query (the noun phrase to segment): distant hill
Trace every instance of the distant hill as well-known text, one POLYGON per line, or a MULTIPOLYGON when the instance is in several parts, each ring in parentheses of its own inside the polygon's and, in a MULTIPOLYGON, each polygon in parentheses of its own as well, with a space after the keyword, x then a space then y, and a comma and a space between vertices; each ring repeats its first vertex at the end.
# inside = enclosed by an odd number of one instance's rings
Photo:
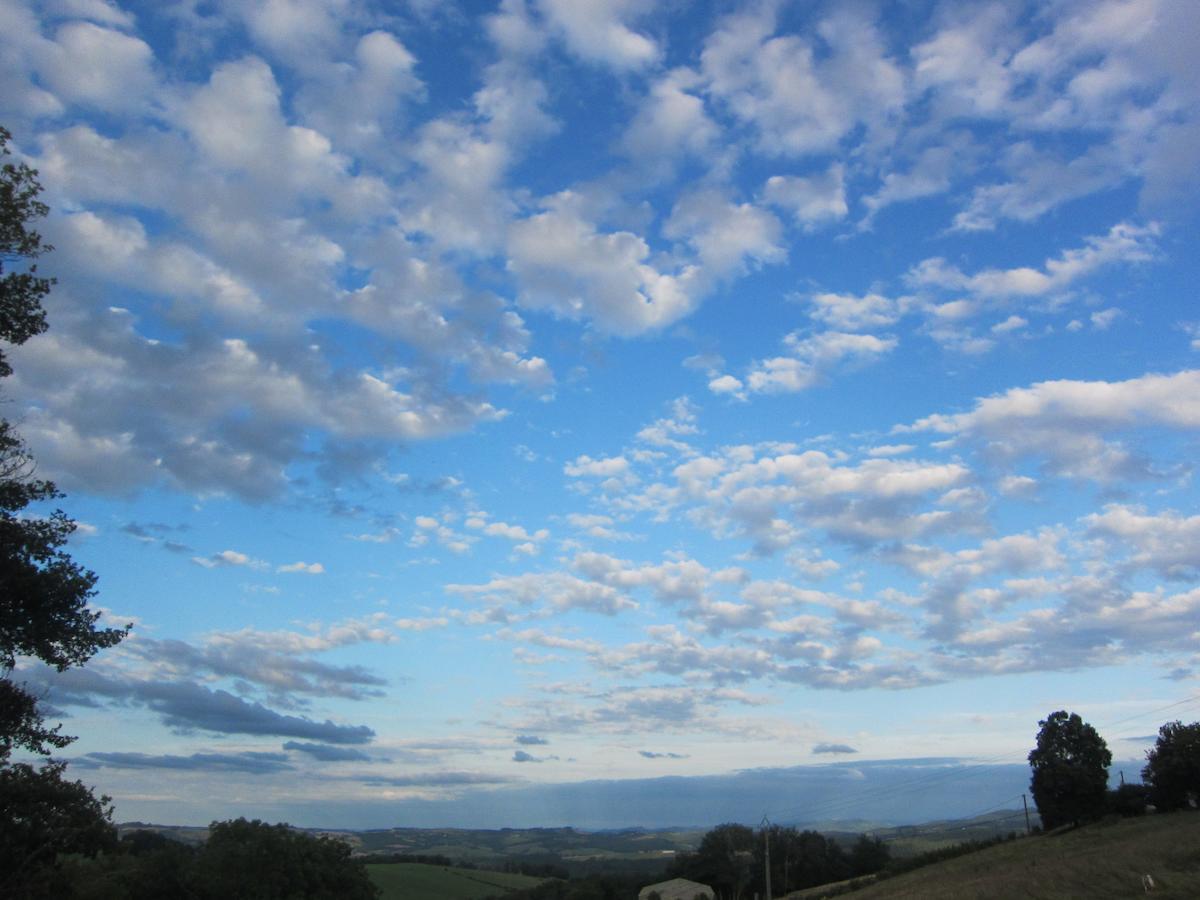
MULTIPOLYGON (((400 828, 357 831, 333 829, 301 829, 310 833, 334 836, 346 841, 358 855, 443 856, 455 862, 499 869, 508 861, 551 863, 563 866, 573 875, 610 871, 661 872, 677 853, 696 849, 707 829, 682 827, 665 829, 630 829, 591 831, 569 828, 478 829, 460 828, 400 828)), ((905 856, 968 840, 982 840, 1024 829, 1023 814, 1018 810, 1004 810, 968 819, 943 820, 908 826, 884 826, 868 821, 832 821, 816 824, 783 822, 822 832, 848 845, 864 832, 881 838, 890 845, 893 855, 905 856)), ((131 822, 118 825, 120 834, 141 829, 154 831, 185 843, 199 844, 207 837, 208 828, 131 822)))

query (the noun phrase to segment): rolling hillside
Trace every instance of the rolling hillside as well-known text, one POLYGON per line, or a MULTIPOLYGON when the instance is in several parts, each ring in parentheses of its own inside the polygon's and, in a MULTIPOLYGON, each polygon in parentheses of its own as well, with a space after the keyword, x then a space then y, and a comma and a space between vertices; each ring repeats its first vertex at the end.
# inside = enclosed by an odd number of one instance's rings
POLYGON ((381 890, 381 900, 479 900, 507 891, 538 885, 543 879, 516 874, 413 863, 392 863, 388 864, 369 864, 367 868, 371 879, 381 890))
MULTIPOLYGON (((1020 839, 885 880, 846 895, 857 900, 882 900, 886 898, 918 898, 922 900, 1001 900, 1024 897, 1033 900, 1100 900, 1137 897, 1190 899, 1200 897, 1200 813, 1175 813, 1100 823, 1064 833, 1020 839), (1147 891, 1142 881, 1148 874, 1154 887, 1147 891)), ((789 894, 789 900, 806 900, 835 895, 828 887, 789 894)))

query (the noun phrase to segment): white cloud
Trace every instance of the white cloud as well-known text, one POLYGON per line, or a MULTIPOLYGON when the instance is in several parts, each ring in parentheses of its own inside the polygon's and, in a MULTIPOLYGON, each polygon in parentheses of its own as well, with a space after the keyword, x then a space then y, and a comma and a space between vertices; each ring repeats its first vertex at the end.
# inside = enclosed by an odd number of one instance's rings
POLYGON ((312 575, 324 574, 325 570, 324 566, 320 563, 308 563, 303 561, 299 561, 294 563, 281 565, 277 567, 276 571, 280 573, 296 573, 312 575))
POLYGON ((685 240, 693 247, 707 277, 718 278, 741 271, 743 266, 782 262, 786 257, 786 250, 781 244, 782 226, 772 214, 750 203, 735 203, 717 189, 687 193, 675 205, 662 231, 668 238, 685 240))
POLYGON ((706 113, 703 99, 694 93, 701 80, 692 70, 680 68, 672 70, 652 83, 648 94, 639 107, 622 140, 625 151, 639 164, 650 158, 690 155, 701 157, 710 152, 720 136, 720 130, 706 113))
POLYGON ((960 11, 955 20, 939 30, 931 39, 914 47, 911 52, 914 62, 914 87, 921 92, 932 92, 945 108, 945 115, 957 114, 985 118, 998 118, 1006 111, 1014 77, 1006 65, 1011 52, 1007 35, 1014 33, 1010 26, 1012 13, 999 5, 960 11))
POLYGON ((204 568, 233 567, 247 567, 257 569, 262 569, 267 567, 266 563, 239 551, 229 549, 212 554, 207 557, 192 557, 191 561, 204 568))
POLYGON ((1015 315, 1011 315, 1006 319, 992 326, 991 331, 998 334, 1006 334, 1022 330, 1028 326, 1029 322, 1023 317, 1015 315))
POLYGON ((670 415, 656 420, 638 431, 635 440, 655 447, 668 448, 685 456, 695 452, 686 439, 695 437, 701 433, 697 423, 697 407, 686 397, 679 397, 671 404, 670 415))
POLYGON ((711 379, 708 384, 709 391, 719 395, 728 395, 738 399, 745 399, 745 385, 741 380, 731 375, 725 374, 711 379))
POLYGON ((629 461, 621 456, 594 459, 586 455, 582 455, 571 462, 564 465, 564 474, 573 477, 591 477, 606 478, 625 475, 629 470, 629 461))
MULTIPOLYGON (((454 553, 460 555, 467 553, 478 539, 477 537, 460 533, 438 518, 420 515, 413 519, 414 529, 408 541, 408 546, 416 548, 427 546, 432 539, 442 546, 454 553)), ((453 516, 445 517, 452 520, 453 516)))
POLYGON ((1139 426, 1160 426, 1178 429, 1200 428, 1200 372, 1185 371, 1170 375, 1149 374, 1122 382, 1052 380, 979 400, 970 412, 951 415, 936 414, 917 421, 909 430, 953 434, 982 442, 993 457, 1009 460, 1031 455, 1043 457, 1052 470, 1065 476, 1109 481, 1119 476, 1144 477, 1150 474, 1149 464, 1120 443, 1106 439, 1109 435, 1139 426))
POLYGON ((1078 280, 1105 266, 1120 262, 1143 262, 1153 259, 1156 251, 1154 238, 1160 233, 1159 225, 1135 226, 1125 222, 1112 227, 1107 235, 1088 237, 1084 247, 1064 251, 1057 257, 1046 260, 1042 270, 1025 267, 1004 270, 988 268, 969 276, 940 258, 925 259, 909 272, 907 279, 913 285, 955 291, 966 291, 986 299, 1020 296, 1040 296, 1065 289, 1078 280))
POLYGON ((155 86, 153 51, 145 42, 133 36, 88 22, 75 21, 62 25, 55 34, 55 42, 49 45, 41 69, 49 87, 63 100, 110 111, 125 112, 144 109, 155 86))
POLYGON ((1100 512, 1085 517, 1083 521, 1091 534, 1106 539, 1113 553, 1126 558, 1129 565, 1153 570, 1163 577, 1175 580, 1192 580, 1200 573, 1200 516, 1185 517, 1172 510, 1154 514, 1141 508, 1111 503, 1100 512))
POLYGON ((696 307, 696 266, 683 266, 674 274, 662 272, 649 263, 650 248, 642 238, 628 231, 602 233, 581 217, 575 197, 568 193, 553 197, 545 211, 516 222, 509 231, 508 266, 520 283, 519 303, 531 309, 544 309, 568 319, 588 318, 602 330, 626 336, 663 328, 688 314, 696 307))
POLYGON ((609 615, 638 608, 637 603, 615 588, 578 578, 562 572, 540 573, 529 572, 521 575, 498 577, 484 584, 447 584, 444 589, 450 594, 466 598, 479 598, 506 615, 511 615, 513 608, 523 608, 538 613, 564 613, 574 610, 583 610, 609 615))
POLYGON ((131 28, 135 23, 132 15, 118 8, 112 0, 53 0, 47 5, 60 15, 89 20, 100 24, 114 26, 121 28, 131 28))
POLYGON ((632 536, 619 530, 615 519, 611 516, 596 514, 570 513, 567 517, 568 523, 574 528, 593 538, 603 540, 631 540, 632 536))
POLYGON ((765 359, 755 362, 745 379, 747 390, 756 393, 786 393, 802 391, 817 385, 838 366, 846 364, 866 364, 892 351, 899 342, 893 338, 881 338, 874 335, 834 331, 828 331, 805 337, 795 332, 786 337, 784 343, 791 352, 789 356, 765 359))
POLYGON ((815 30, 829 51, 818 56, 812 43, 796 35, 774 35, 775 23, 769 12, 758 10, 728 16, 708 39, 701 56, 703 72, 711 93, 731 114, 756 129, 760 150, 769 155, 803 155, 831 151, 855 126, 882 127, 890 117, 899 113, 905 100, 904 76, 898 66, 889 58, 874 24, 849 10, 841 10, 819 22, 815 30))
POLYGON ((325 136, 311 129, 285 123, 280 107, 281 91, 269 66, 260 59, 250 57, 236 62, 225 63, 216 69, 208 83, 195 91, 181 111, 182 123, 196 144, 213 163, 233 170, 250 172, 269 182, 281 182, 309 190, 326 186, 344 176, 349 161, 333 153, 331 144, 325 136))
MULTIPOLYGON (((404 120, 405 103, 422 99, 425 87, 416 74, 416 59, 394 34, 383 30, 375 30, 362 35, 354 46, 352 58, 316 68, 298 92, 295 102, 306 123, 332 140, 336 146, 378 158, 385 150, 383 144, 404 120)), ((315 66, 318 60, 308 59, 305 66, 315 66)))
POLYGON ((469 528, 479 531, 486 536, 503 538, 521 544, 524 548, 520 552, 527 553, 536 552, 536 544, 548 539, 550 535, 548 529, 541 529, 531 533, 524 526, 502 522, 489 522, 487 514, 481 513, 474 513, 467 518, 465 525, 469 528))
POLYGON ((644 10, 644 5, 631 0, 536 0, 547 20, 563 39, 570 50, 584 60, 603 64, 618 70, 633 70, 642 68, 656 61, 660 52, 656 43, 650 38, 630 28, 630 22, 644 10))
POLYGON ((292 64, 302 67, 322 59, 333 50, 341 31, 340 23, 348 18, 350 13, 345 0, 265 0, 265 2, 247 5, 237 3, 227 4, 233 12, 242 16, 255 39, 292 64))
POLYGON ((859 227, 870 228, 874 219, 882 210, 897 203, 906 202, 943 193, 949 190, 956 174, 967 165, 974 155, 970 143, 953 134, 940 145, 924 149, 905 172, 892 171, 885 174, 877 191, 863 198, 863 205, 867 207, 867 213, 859 227))
POLYGON ((811 296, 812 316, 832 329, 854 332, 884 328, 894 324, 904 311, 905 302, 872 293, 860 297, 852 294, 819 293, 811 296))
POLYGON ((843 218, 848 214, 843 165, 835 162, 825 172, 810 176, 772 176, 765 182, 762 192, 764 201, 791 213, 796 222, 807 230, 811 230, 820 225, 843 218))

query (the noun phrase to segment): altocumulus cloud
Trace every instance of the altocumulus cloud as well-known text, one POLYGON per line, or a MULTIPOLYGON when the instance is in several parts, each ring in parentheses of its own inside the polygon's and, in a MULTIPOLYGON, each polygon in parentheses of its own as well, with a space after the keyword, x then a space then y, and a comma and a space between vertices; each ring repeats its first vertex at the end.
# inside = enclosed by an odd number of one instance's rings
POLYGON ((519 763, 540 763, 548 761, 554 761, 559 758, 555 756, 538 757, 523 750, 518 750, 513 753, 512 761, 519 763))
POLYGON ((831 754, 835 755, 852 754, 858 753, 857 749, 847 744, 837 743, 827 743, 823 742, 815 745, 812 750, 812 754, 831 754))
POLYGON ((288 741, 283 744, 283 749, 303 753, 319 761, 330 762, 353 761, 370 761, 371 757, 362 751, 348 747, 295 741, 288 741))
POLYGON ((194 753, 186 756, 169 754, 155 755, 136 752, 93 752, 72 761, 75 766, 127 769, 162 769, 187 771, 236 772, 250 774, 272 774, 293 769, 286 754, 250 751, 236 753, 194 753))
POLYGON ((303 717, 280 714, 259 703, 245 700, 221 689, 213 690, 193 683, 181 682, 140 681, 129 677, 104 674, 94 669, 70 669, 60 674, 46 669, 21 673, 45 685, 53 701, 65 705, 95 705, 104 700, 140 704, 158 714, 167 726, 184 732, 198 730, 227 734, 267 735, 300 738, 327 744, 356 745, 369 743, 376 734, 367 726, 338 725, 329 720, 319 722, 303 717))

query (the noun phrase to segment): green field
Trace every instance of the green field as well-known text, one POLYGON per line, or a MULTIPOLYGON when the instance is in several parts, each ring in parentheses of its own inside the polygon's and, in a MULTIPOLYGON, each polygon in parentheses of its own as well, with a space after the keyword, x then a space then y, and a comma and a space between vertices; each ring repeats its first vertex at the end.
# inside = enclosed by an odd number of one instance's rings
POLYGON ((510 890, 534 886, 545 879, 516 874, 413 863, 393 863, 389 864, 368 864, 366 868, 372 880, 382 891, 382 900, 478 900, 510 890))
MULTIPOLYGON (((886 898, 920 898, 924 900, 1003 900, 1028 897, 1032 900, 1102 900, 1145 896, 1162 900, 1200 897, 1200 813, 1184 812, 1105 822, 1063 833, 1023 838, 910 872, 845 895, 854 900, 882 900, 886 898), (1142 878, 1149 874, 1155 886, 1146 892, 1142 878)), ((827 890, 811 889, 788 896, 795 898, 816 898, 825 894, 827 890)))

